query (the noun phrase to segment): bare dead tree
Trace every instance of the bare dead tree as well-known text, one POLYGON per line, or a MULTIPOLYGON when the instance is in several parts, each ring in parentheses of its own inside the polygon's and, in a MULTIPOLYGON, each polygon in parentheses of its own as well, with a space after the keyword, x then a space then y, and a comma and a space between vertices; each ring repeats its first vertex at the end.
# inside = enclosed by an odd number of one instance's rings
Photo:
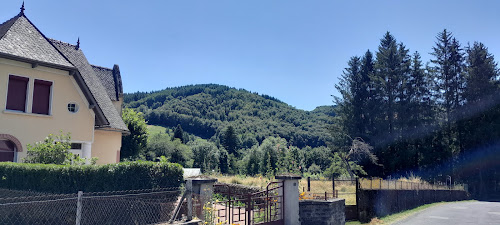
POLYGON ((364 158, 368 159, 371 163, 378 165, 377 163, 378 159, 374 153, 371 151, 373 151, 373 147, 367 143, 361 138, 359 137, 355 137, 357 138, 352 139, 352 143, 347 154, 341 154, 341 157, 352 180, 355 176, 353 171, 349 163, 349 161, 353 161, 358 162, 362 159, 364 158))

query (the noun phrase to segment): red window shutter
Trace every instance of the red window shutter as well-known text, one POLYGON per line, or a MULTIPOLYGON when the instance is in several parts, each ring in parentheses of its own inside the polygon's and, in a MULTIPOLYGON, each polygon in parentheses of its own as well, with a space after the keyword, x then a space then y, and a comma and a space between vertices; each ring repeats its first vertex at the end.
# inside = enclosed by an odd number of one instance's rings
POLYGON ((11 75, 10 74, 9 79, 7 99, 6 109, 11 110, 15 110, 25 112, 26 100, 28 83, 29 79, 25 77, 22 77, 11 75))
POLYGON ((34 83, 33 98, 32 113, 49 115, 50 103, 50 98, 52 82, 40 80, 35 80, 34 83))

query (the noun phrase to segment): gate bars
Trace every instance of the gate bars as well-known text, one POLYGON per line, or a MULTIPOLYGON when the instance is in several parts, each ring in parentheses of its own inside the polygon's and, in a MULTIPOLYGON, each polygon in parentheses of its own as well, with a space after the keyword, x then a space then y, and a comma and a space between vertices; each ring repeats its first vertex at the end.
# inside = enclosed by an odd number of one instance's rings
POLYGON ((283 208, 284 204, 283 186, 284 182, 270 182, 263 191, 251 193, 238 193, 238 189, 227 184, 215 184, 215 185, 219 191, 215 193, 223 200, 219 200, 214 203, 214 207, 216 219, 214 222, 218 223, 222 222, 230 224, 250 225, 254 224, 271 225, 282 225, 284 220, 284 212, 283 208))

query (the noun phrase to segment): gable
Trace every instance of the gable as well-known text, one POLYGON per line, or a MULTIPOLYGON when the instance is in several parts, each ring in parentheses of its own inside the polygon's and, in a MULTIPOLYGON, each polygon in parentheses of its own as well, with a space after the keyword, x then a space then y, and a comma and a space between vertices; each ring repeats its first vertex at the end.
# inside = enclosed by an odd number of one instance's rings
POLYGON ((90 91, 103 115, 106 121, 96 121, 96 127, 106 128, 128 132, 128 128, 124 123, 120 115, 115 108, 110 99, 103 85, 90 64, 87 60, 82 50, 76 46, 56 40, 50 39, 50 40, 65 57, 77 68, 84 82, 90 91))
POLYGON ((17 16, 12 19, 4 23, 0 29, 0 36, 3 31, 0 41, 0 52, 14 56, 20 57, 36 61, 69 67, 73 67, 73 65, 61 55, 57 49, 50 43, 26 17, 22 16, 17 16))

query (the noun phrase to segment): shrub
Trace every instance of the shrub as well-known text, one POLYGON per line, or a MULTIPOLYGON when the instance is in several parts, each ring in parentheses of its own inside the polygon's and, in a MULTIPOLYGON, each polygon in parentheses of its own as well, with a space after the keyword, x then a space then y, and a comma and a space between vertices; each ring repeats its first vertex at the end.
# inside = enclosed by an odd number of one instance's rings
POLYGON ((124 122, 127 126, 130 132, 130 135, 122 136, 122 142, 121 155, 120 153, 121 160, 126 159, 133 159, 139 156, 143 152, 147 145, 148 136, 147 129, 147 125, 142 113, 140 112, 136 112, 132 109, 124 108, 122 113, 122 117, 124 122))
POLYGON ((0 188, 19 190, 26 190, 51 193, 74 193, 78 191, 90 192, 111 191, 128 190, 147 189, 169 187, 177 187, 181 184, 183 177, 182 167, 178 164, 172 163, 158 162, 135 161, 133 162, 125 162, 117 164, 99 165, 83 165, 79 166, 44 164, 30 164, 6 162, 0 163, 0 188))
POLYGON ((29 163, 52 164, 57 164, 61 165, 70 163, 73 154, 67 151, 71 148, 70 139, 70 134, 65 135, 61 133, 58 137, 51 134, 42 141, 34 144, 33 146, 29 144, 27 146, 28 150, 27 152, 27 156, 24 160, 24 162, 29 163))

